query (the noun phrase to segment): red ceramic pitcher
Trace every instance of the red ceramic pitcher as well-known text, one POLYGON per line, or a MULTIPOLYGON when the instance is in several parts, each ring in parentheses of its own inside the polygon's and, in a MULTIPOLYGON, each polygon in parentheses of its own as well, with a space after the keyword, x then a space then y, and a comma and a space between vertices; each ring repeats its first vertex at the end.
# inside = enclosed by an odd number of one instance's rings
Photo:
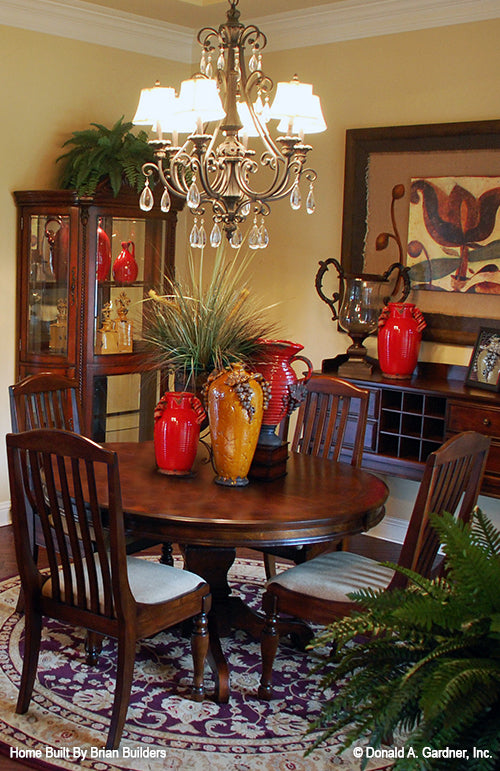
POLYGON ((99 223, 97 230, 97 250, 96 271, 98 283, 105 281, 109 278, 112 260, 110 239, 99 223))
POLYGON ((262 355, 255 363, 255 367, 263 376, 269 385, 270 391, 270 400, 267 408, 264 412, 259 443, 268 445, 279 444, 280 440, 275 433, 276 426, 297 407, 303 397, 302 390, 303 386, 311 376, 313 368, 311 361, 298 353, 304 348, 301 344, 285 340, 260 340, 264 347, 262 355), (308 369, 303 379, 299 379, 291 365, 298 360, 305 363, 308 369))
POLYGON ((413 303, 389 303, 382 312, 379 319, 378 342, 378 357, 381 370, 386 377, 394 379, 405 379, 411 376, 417 364, 423 329, 427 325, 420 310, 413 303))
POLYGON ((121 244, 122 250, 116 259, 113 266, 113 276, 115 281, 120 284, 128 284, 132 283, 136 280, 138 273, 138 267, 135 258, 135 246, 133 241, 123 241, 121 244))
POLYGON ((158 469, 161 473, 180 476, 189 474, 196 456, 201 424, 205 418, 206 414, 199 399, 190 392, 166 392, 161 398, 154 412, 155 423, 154 432, 154 441, 155 455, 158 469))

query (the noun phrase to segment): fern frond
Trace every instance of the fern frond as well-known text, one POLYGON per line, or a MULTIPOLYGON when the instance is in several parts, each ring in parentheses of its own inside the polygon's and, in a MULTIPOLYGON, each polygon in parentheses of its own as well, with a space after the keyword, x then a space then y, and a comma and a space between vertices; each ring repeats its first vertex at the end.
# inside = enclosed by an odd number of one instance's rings
POLYGON ((495 528, 492 522, 490 522, 477 505, 473 513, 471 533, 475 543, 488 551, 492 555, 500 556, 500 531, 495 528))

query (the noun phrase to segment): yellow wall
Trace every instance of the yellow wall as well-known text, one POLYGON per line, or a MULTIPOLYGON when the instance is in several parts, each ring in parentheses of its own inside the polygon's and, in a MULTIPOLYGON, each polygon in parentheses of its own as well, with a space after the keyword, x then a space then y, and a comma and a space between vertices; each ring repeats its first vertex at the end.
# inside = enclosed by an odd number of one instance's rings
MULTIPOLYGON (((275 205, 267 222, 272 244, 255 255, 254 289, 268 302, 280 301, 278 313, 282 336, 300 341, 316 367, 320 367, 322 358, 345 351, 347 337, 337 334, 328 309, 315 294, 314 279, 319 260, 340 254, 345 129, 359 127, 499 118, 498 95, 500 64, 500 20, 387 36, 265 55, 264 65, 275 81, 289 79, 296 72, 303 81, 313 82, 322 102, 329 131, 314 138, 310 163, 320 173, 316 189, 317 211, 310 217, 303 211, 292 213, 286 200, 275 205)), ((57 186, 55 161, 63 142, 73 130, 85 129, 92 120, 109 125, 123 114, 129 120, 135 111, 140 88, 160 78, 163 84, 177 83, 192 70, 186 66, 105 47, 0 26, 1 98, 3 118, 0 124, 1 169, 0 204, 0 232, 2 236, 2 279, 0 289, 0 318, 2 333, 0 341, 0 430, 9 431, 7 388, 14 376, 15 212, 12 191, 57 186)), ((423 346, 423 358, 467 364, 470 349, 423 346)), ((397 518, 413 498, 414 485, 396 480, 391 485, 397 502, 389 512, 397 518)), ((9 500, 3 445, 0 449, 0 504, 9 500)), ((182 215, 178 243, 181 254, 191 220, 182 215)), ((496 512, 497 502, 485 498, 485 509, 496 512)))

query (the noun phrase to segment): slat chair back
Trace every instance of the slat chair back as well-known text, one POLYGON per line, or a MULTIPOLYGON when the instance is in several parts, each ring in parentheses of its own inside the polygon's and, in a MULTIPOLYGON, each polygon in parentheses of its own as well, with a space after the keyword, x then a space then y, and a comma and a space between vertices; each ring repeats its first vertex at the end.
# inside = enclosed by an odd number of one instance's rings
MULTIPOLYGON (((398 562, 400 566, 411 569, 426 577, 431 575, 440 545, 437 534, 430 524, 428 516, 432 513, 440 515, 445 512, 453 514, 463 521, 468 520, 476 503, 484 474, 491 439, 476 432, 468 431, 455 436, 428 456, 423 475, 398 562)), ((404 577, 397 573, 391 586, 404 584, 404 577)))
POLYGON ((42 617, 47 616, 118 639, 116 685, 106 749, 115 749, 119 745, 130 697, 137 641, 188 620, 193 619, 191 643, 194 666, 193 697, 199 701, 204 698, 204 668, 209 645, 208 615, 211 605, 210 587, 200 576, 181 569, 127 556, 117 456, 89 439, 63 430, 40 429, 16 434, 8 434, 6 439, 16 555, 25 599, 26 646, 16 711, 21 714, 28 710, 35 682, 41 639, 42 617), (45 537, 49 570, 48 577, 38 569, 28 539, 31 501, 38 514, 45 537), (100 513, 106 508, 109 519, 109 540, 105 534, 100 513))
POLYGON ((354 466, 361 466, 368 413, 369 391, 337 377, 325 375, 312 377, 306 384, 306 396, 299 408, 291 449, 295 451, 327 458, 334 461, 347 460, 354 466))
MULTIPOLYGON (((306 395, 299 408, 291 446, 292 451, 328 458, 333 461, 341 460, 357 467, 361 465, 365 439, 370 392, 338 377, 327 375, 315 375, 305 384, 306 395)), ((268 579, 276 574, 276 557, 280 557, 300 563, 312 554, 313 550, 302 547, 285 547, 270 547, 263 550, 265 572, 268 579)), ((282 439, 286 439, 290 422, 287 416, 280 425, 279 434, 282 439)), ((346 548, 347 538, 339 544, 339 548, 346 548)))
POLYGON ((50 428, 63 429, 81 433, 81 408, 78 396, 78 385, 76 380, 48 372, 28 376, 9 388, 12 431, 16 433, 37 428, 50 428))
POLYGON ((120 505, 120 492, 116 456, 98 445, 70 432, 53 433, 44 429, 8 436, 7 442, 11 480, 14 532, 18 557, 22 586, 28 588, 28 596, 32 596, 36 587, 45 580, 37 567, 27 537, 30 512, 28 506, 33 505, 40 520, 48 561, 53 602, 63 604, 78 611, 78 615, 70 616, 70 621, 79 618, 80 625, 85 625, 85 614, 100 615, 115 620, 117 611, 124 613, 130 600, 127 588, 124 526, 120 505), (109 557, 111 540, 102 523, 101 504, 97 497, 95 476, 97 464, 103 466, 108 478, 109 514, 115 542, 111 550, 111 564, 109 557), (57 442, 57 447, 48 445, 48 436, 57 442))

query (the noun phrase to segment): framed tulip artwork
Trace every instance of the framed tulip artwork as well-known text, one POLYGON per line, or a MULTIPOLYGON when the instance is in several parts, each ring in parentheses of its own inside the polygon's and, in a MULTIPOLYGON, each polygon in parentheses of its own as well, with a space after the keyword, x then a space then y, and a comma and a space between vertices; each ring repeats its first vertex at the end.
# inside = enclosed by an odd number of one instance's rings
POLYGON ((481 329, 500 324, 500 120, 488 121, 357 129, 346 131, 346 146, 343 223, 341 263, 346 273, 383 273, 394 262, 400 261, 409 268, 412 290, 409 300, 419 307, 427 322, 424 339, 461 345, 474 345, 481 329))

